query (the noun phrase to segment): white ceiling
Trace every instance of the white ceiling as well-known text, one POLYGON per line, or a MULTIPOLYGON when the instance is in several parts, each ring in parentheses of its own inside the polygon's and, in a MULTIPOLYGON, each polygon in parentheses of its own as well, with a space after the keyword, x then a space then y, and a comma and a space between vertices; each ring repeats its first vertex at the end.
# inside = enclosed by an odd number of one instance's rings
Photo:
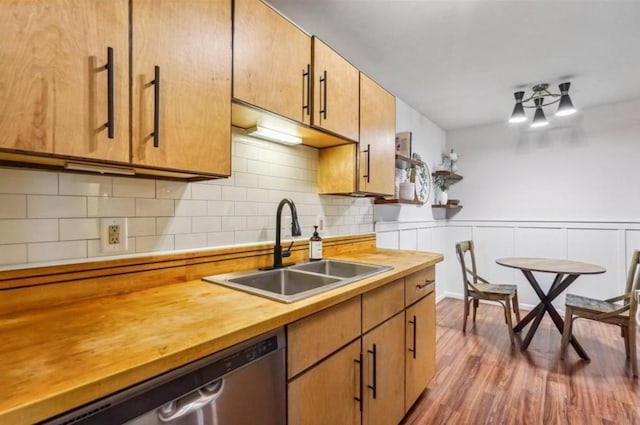
POLYGON ((640 0, 267 0, 278 10, 312 35, 316 35, 401 99, 446 130, 507 121, 513 107, 513 92, 524 88, 528 97, 534 84, 548 81, 556 93, 558 82, 571 81, 570 95, 577 109, 640 97, 640 0))

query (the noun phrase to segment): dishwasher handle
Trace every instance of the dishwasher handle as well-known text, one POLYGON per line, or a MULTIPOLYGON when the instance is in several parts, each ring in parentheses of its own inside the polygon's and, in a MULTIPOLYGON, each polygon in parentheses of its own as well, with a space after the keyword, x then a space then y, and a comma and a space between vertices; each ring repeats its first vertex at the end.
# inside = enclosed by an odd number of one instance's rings
POLYGON ((198 410, 210 403, 215 401, 222 393, 224 385, 224 379, 219 379, 192 392, 179 399, 167 403, 158 409, 158 417, 161 422, 170 422, 176 419, 198 410))

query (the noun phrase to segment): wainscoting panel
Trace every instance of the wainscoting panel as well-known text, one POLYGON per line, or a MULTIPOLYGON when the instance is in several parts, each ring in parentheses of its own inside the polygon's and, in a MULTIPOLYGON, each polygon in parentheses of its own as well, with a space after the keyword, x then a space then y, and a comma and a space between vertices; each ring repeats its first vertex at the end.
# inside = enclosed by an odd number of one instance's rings
MULTIPOLYGON (((445 260, 437 266, 438 296, 462 298, 461 270, 455 255, 455 242, 472 238, 476 244, 479 274, 496 283, 516 283, 518 287, 521 307, 527 309, 538 303, 537 297, 520 271, 497 265, 494 260, 501 257, 524 256, 568 259, 599 264, 606 268, 607 273, 590 276, 582 276, 569 288, 568 292, 603 299, 622 293, 629 261, 633 250, 640 249, 640 222, 612 222, 494 221, 451 220, 447 221, 401 222, 379 222, 375 224, 378 247, 412 249, 444 253, 445 260)), ((545 291, 551 285, 554 275, 545 273, 534 273, 545 291)), ((564 311, 564 293, 554 303, 558 309, 564 311)))

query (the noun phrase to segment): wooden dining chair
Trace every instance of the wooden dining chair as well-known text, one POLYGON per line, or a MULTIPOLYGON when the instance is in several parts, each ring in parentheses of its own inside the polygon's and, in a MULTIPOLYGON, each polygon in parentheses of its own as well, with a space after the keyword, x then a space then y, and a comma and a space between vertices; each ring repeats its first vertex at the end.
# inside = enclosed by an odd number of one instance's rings
POLYGON ((520 320, 520 316, 517 293, 517 286, 508 284, 494 284, 489 282, 477 274, 477 269, 474 250, 474 245, 473 241, 461 241, 456 244, 456 253, 461 267, 463 279, 464 297, 463 333, 466 333, 466 326, 470 308, 470 305, 473 301, 473 322, 475 325, 476 319, 476 313, 480 300, 495 301, 502 305, 505 317, 505 321, 508 327, 511 343, 515 344, 515 338, 511 315, 512 305, 518 322, 520 320), (467 253, 469 253, 471 269, 468 267, 465 258, 467 253))
POLYGON ((625 289, 625 293, 619 296, 605 300, 600 300, 567 293, 565 304, 566 312, 561 347, 561 358, 565 357, 567 348, 572 332, 573 322, 579 318, 583 318, 619 326, 621 330, 621 334, 624 339, 626 356, 630 359, 634 378, 638 376, 638 370, 636 344, 636 322, 635 317, 638 307, 638 300, 635 291, 640 288, 640 250, 636 250, 633 254, 631 262, 629 267, 625 289))

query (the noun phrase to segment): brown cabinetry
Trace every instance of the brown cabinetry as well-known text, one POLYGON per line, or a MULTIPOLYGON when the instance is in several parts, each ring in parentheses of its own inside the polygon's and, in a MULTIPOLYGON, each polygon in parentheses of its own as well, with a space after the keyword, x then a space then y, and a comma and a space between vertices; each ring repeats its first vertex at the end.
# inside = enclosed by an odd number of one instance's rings
POLYGON ((313 37, 313 71, 314 79, 312 87, 313 93, 313 126, 326 130, 354 141, 359 141, 359 71, 345 59, 316 37, 313 37))
POLYGON ((311 124, 310 90, 311 79, 311 37, 260 0, 235 0, 234 7, 233 98, 305 124, 311 124))
POLYGON ((132 97, 133 101, 132 150, 132 162, 138 165, 222 175, 230 175, 231 65, 231 8, 229 0, 218 0, 206 2, 193 0, 181 1, 132 0, 132 97))
POLYGON ((84 1, 50 2, 17 1, 0 3, 0 55, 2 62, 0 69, 0 149, 22 153, 44 154, 123 162, 129 161, 129 115, 128 76, 129 72, 128 11, 126 0, 103 1, 88 0, 84 1), (111 138, 105 124, 110 121, 113 126, 111 138), (108 70, 108 48, 111 48, 111 62, 108 70), (109 109, 113 110, 113 116, 109 117, 109 109), (109 79, 114 83, 110 88, 109 79))
POLYGON ((435 374, 436 355, 435 342, 435 293, 433 291, 419 301, 407 308, 406 313, 406 337, 405 364, 406 368, 405 395, 405 410, 410 409, 413 404, 424 390, 435 374))
POLYGON ((395 164, 395 97, 365 75, 360 72, 360 143, 333 147, 322 149, 319 154, 318 179, 318 189, 320 194, 367 194, 385 196, 394 194, 395 164))
POLYGON ((1 89, 0 144, 3 159, 65 167, 68 160, 83 159, 95 164, 125 165, 137 172, 175 177, 226 176, 230 175, 231 0, 200 1, 150 0, 79 1, 55 2, 6 1, 0 5, 0 17, 6 24, 0 30, 2 40, 0 54, 8 65, 0 68, 1 89))
POLYGON ((431 266, 417 271, 412 274, 291 324, 287 327, 288 339, 288 364, 289 424, 339 424, 397 425, 435 374, 435 268, 431 266))

